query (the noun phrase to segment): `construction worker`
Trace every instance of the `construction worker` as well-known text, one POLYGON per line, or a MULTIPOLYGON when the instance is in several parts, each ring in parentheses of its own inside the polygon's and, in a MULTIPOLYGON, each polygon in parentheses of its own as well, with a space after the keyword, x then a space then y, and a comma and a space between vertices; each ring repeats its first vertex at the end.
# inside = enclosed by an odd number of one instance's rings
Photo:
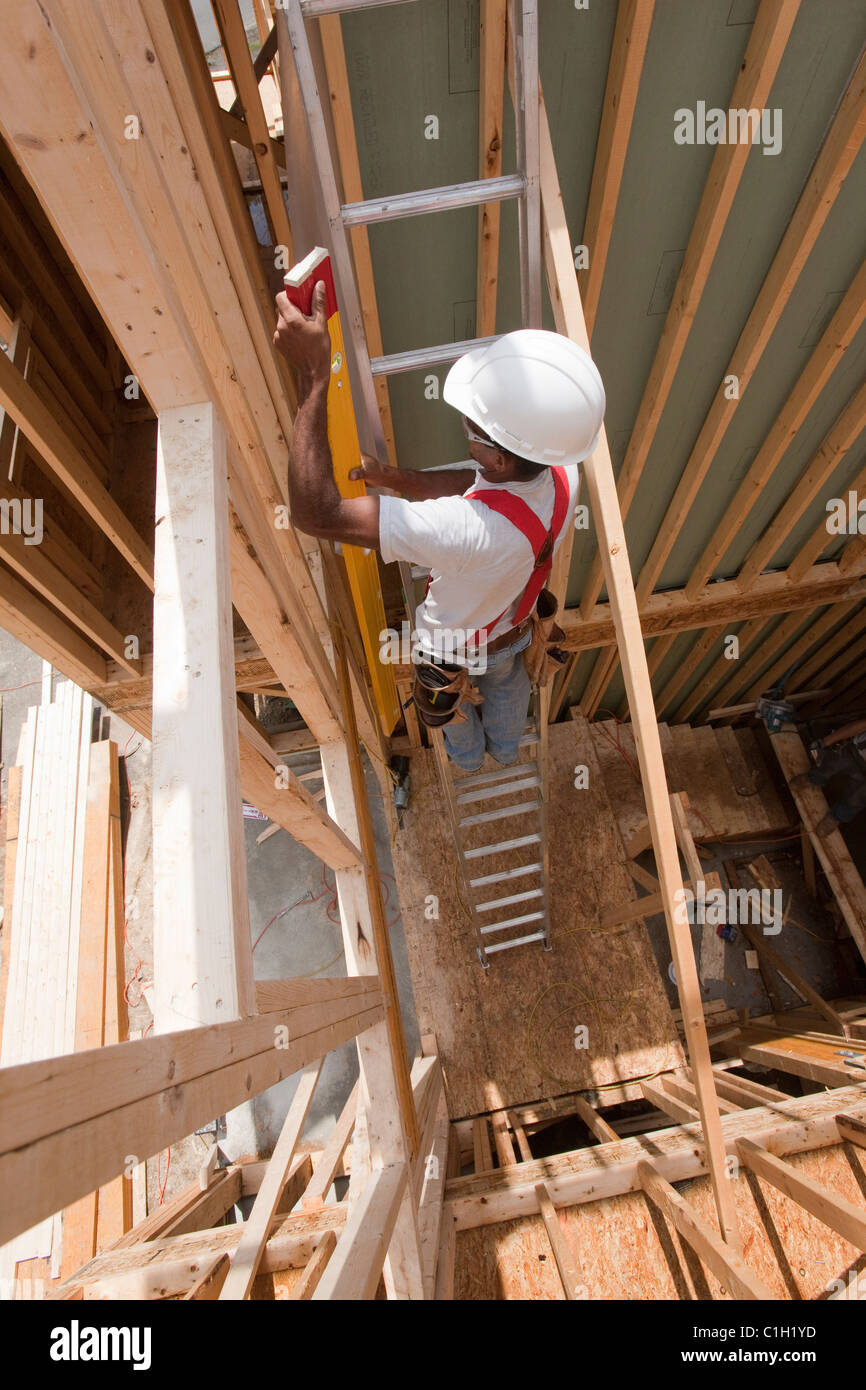
POLYGON ((474 466, 398 471, 367 457, 349 475, 403 494, 343 499, 336 486, 327 434, 327 401, 331 355, 323 284, 318 283, 309 316, 278 294, 275 345, 298 370, 299 398, 289 462, 289 496, 294 523, 302 532, 379 551, 386 562, 404 560, 430 569, 427 592, 417 611, 414 638, 420 654, 414 691, 420 714, 429 724, 442 723, 447 752, 458 768, 470 773, 481 766, 486 751, 503 766, 517 763, 531 689, 522 655, 532 639, 531 615, 557 546, 571 527, 578 494, 578 462, 591 454, 601 428, 606 400, 601 379, 589 355, 565 337, 540 330, 520 330, 461 357, 450 369, 443 388, 444 400, 461 413, 474 466))

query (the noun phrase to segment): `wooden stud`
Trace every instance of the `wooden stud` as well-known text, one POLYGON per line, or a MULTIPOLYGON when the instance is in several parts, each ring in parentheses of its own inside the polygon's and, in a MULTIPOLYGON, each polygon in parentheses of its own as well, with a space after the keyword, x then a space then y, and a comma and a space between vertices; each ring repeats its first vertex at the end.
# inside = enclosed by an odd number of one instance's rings
POLYGON ((407 1185, 407 1165, 396 1164, 380 1168, 374 1168, 366 1183, 356 1208, 349 1216, 342 1234, 313 1295, 314 1300, 369 1300, 374 1298, 396 1223, 400 1204, 407 1185))
POLYGON ((589 266, 578 274, 587 328, 591 339, 601 293, 609 246, 622 180, 627 150, 654 10, 654 0, 625 0, 618 6, 582 241, 589 251, 589 266))
POLYGON ((736 1152, 744 1164, 759 1177, 769 1182, 860 1250, 866 1251, 866 1210, 858 1207, 844 1197, 801 1173, 759 1144, 743 1137, 736 1142, 736 1152))
MULTIPOLYGON (((482 0, 480 19, 479 157, 479 179, 498 177, 502 170, 503 112, 505 76, 506 21, 506 0, 482 0)), ((500 237, 501 204, 497 201, 480 205, 478 209, 478 245, 476 311, 476 337, 495 335, 500 237)))
MULTIPOLYGON (((749 154, 750 144, 719 146, 708 175, 668 313, 617 483, 618 498, 623 516, 628 513, 684 351, 749 154)), ((729 103, 731 108, 761 108, 766 104, 799 9, 799 0, 773 0, 760 6, 729 103)), ((585 586, 581 610, 586 615, 595 603, 603 583, 602 563, 597 558, 585 586)))
POLYGON ((358 1106, 359 1088, 356 1082, 326 1145, 316 1164, 314 1174, 301 1199, 301 1204, 304 1210, 315 1210, 323 1206, 333 1182, 354 1129, 358 1106))
POLYGON ((322 1058, 301 1075, 264 1179, 231 1260, 231 1266, 220 1293, 221 1300, 242 1300, 249 1297, 269 1233, 272 1220, 277 1210, 323 1063, 322 1058))
POLYGON ((643 1161, 638 1164, 638 1174, 642 1189, 671 1222, 725 1288, 730 1290, 735 1298, 750 1300, 775 1300, 775 1295, 745 1264, 739 1255, 721 1242, 718 1236, 704 1220, 681 1196, 672 1185, 663 1179, 651 1163, 643 1161))
POLYGON ((541 1181, 534 1187, 539 1209, 550 1243, 566 1300, 571 1301, 588 1297, 587 1289, 577 1255, 561 1226, 547 1185, 541 1181))
POLYGON ((337 1234, 332 1231, 326 1231, 319 1242, 313 1255, 306 1267, 303 1274, 289 1294, 290 1301, 306 1301, 311 1300, 337 1244, 337 1234))

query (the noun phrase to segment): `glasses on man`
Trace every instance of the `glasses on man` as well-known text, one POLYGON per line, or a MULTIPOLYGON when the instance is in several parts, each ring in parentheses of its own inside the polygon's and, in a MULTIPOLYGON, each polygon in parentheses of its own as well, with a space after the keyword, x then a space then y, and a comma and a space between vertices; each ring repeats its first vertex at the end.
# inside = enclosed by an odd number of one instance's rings
POLYGON ((474 442, 491 447, 497 447, 494 442, 488 437, 478 433, 476 427, 463 415, 463 427, 467 438, 470 442, 474 442))

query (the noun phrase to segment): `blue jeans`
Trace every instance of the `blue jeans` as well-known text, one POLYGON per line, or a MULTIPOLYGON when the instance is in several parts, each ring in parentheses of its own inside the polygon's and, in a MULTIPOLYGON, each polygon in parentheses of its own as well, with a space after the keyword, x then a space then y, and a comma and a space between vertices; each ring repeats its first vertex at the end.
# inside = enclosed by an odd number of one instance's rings
POLYGON ((472 679, 483 697, 483 704, 477 707, 464 702, 460 708, 467 717, 465 722, 453 722, 442 728, 447 753, 459 769, 469 772, 477 770, 482 764, 486 748, 497 761, 506 765, 518 762, 519 744, 525 728, 531 686, 522 655, 531 642, 532 629, 511 645, 488 656, 486 672, 472 679))

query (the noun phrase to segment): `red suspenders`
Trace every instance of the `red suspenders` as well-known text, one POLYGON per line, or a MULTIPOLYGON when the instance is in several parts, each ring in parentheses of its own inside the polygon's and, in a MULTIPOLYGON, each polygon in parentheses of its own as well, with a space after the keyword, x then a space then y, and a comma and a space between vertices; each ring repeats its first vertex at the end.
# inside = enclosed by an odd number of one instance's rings
MULTIPOLYGON (((537 515, 524 500, 506 491, 486 489, 465 494, 465 498, 480 501, 510 521, 529 541, 535 557, 535 564, 513 619, 513 626, 518 626, 534 609, 540 593, 551 571, 554 546, 565 521, 568 510, 569 491, 566 473, 562 466, 551 467, 554 481, 555 498, 550 530, 546 530, 537 515)), ((507 612, 507 608, 495 620, 475 634, 473 642, 477 645, 486 640, 489 633, 507 612)))

